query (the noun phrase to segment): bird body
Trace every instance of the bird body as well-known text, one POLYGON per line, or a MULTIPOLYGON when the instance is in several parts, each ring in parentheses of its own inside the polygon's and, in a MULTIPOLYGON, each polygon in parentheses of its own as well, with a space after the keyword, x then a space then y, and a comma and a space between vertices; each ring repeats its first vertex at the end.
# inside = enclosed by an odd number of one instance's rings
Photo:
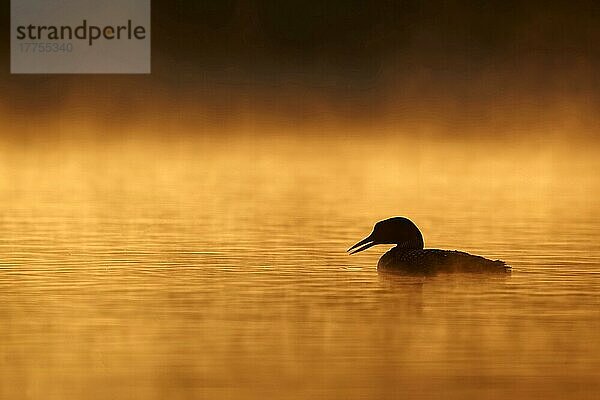
POLYGON ((452 250, 430 249, 406 249, 395 247, 384 254, 380 259, 377 266, 378 270, 394 270, 409 273, 422 273, 429 274, 442 272, 446 273, 459 272, 483 273, 492 272, 508 272, 510 269, 505 262, 498 260, 492 260, 479 256, 460 251, 452 250))
POLYGON ((357 243, 348 250, 352 254, 362 251, 379 244, 395 244, 396 246, 388 251, 380 258, 377 268, 381 270, 415 273, 434 274, 440 272, 450 273, 455 272, 490 273, 509 272, 511 267, 501 260, 492 260, 479 256, 456 250, 425 249, 423 237, 417 226, 411 221, 404 217, 393 217, 376 223, 372 233, 366 238, 357 243))

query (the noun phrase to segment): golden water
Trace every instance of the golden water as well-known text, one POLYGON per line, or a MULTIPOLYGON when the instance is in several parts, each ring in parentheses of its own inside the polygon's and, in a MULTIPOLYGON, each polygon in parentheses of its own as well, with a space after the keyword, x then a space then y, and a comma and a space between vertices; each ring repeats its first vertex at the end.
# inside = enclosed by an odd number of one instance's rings
POLYGON ((373 399, 594 398, 600 390, 600 212, 597 150, 540 140, 526 143, 380 138, 376 140, 352 135, 331 139, 247 136, 216 139, 146 139, 4 143, 0 151, 0 399, 247 399, 280 398, 373 399), (383 247, 350 257, 343 251, 370 232, 373 222, 394 215, 407 215, 422 228, 427 247, 459 249, 509 262, 515 270, 509 277, 454 275, 422 278, 384 275, 374 269, 383 247))

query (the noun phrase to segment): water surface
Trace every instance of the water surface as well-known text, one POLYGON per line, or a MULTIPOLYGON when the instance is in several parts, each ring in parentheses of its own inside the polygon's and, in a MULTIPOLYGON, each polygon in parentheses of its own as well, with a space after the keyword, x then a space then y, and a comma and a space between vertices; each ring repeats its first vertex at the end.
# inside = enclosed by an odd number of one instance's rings
POLYGON ((351 136, 334 139, 250 136, 209 140, 132 140, 4 144, 0 161, 0 398, 13 399, 254 399, 509 398, 595 398, 600 388, 600 212, 597 150, 537 142, 511 146, 499 143, 382 139, 376 142, 351 136), (423 231, 427 247, 458 249, 507 261, 515 269, 510 276, 441 275, 434 277, 407 277, 378 273, 375 266, 384 246, 350 257, 344 250, 368 234, 375 221, 394 215, 410 216, 423 231))

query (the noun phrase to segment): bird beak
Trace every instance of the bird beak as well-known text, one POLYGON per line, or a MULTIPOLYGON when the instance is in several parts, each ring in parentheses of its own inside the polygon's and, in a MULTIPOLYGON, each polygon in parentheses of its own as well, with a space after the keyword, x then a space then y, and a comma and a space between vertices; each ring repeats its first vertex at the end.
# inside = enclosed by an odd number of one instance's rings
POLYGON ((354 254, 361 251, 365 250, 377 244, 377 243, 373 241, 370 236, 360 241, 347 250, 350 254, 354 254))

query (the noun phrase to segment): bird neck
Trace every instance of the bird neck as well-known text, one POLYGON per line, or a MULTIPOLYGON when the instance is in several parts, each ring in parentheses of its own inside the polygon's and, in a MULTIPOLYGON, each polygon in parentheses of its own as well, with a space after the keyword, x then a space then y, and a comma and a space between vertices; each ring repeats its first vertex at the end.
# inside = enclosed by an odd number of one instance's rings
POLYGON ((419 232, 419 235, 409 240, 405 240, 399 243, 396 243, 396 248, 401 249, 407 249, 420 250, 424 248, 424 241, 422 236, 419 232))

